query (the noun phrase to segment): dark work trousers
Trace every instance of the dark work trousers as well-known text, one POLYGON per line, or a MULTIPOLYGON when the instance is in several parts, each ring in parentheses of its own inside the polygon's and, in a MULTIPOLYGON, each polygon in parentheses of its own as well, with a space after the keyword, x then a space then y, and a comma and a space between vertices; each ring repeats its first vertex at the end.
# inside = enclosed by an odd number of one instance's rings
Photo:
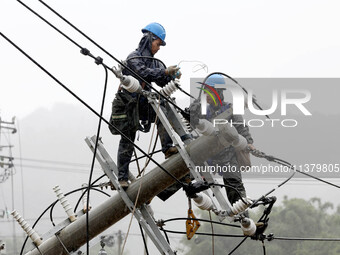
POLYGON ((240 196, 241 194, 242 198, 246 198, 246 192, 243 183, 241 179, 238 179, 223 177, 224 184, 227 185, 232 186, 230 187, 225 187, 228 199, 231 204, 235 203, 236 201, 240 200, 240 196))
MULTIPOLYGON (((122 137, 121 138, 119 145, 118 153, 117 158, 118 176, 118 180, 128 180, 128 176, 129 166, 132 156, 134 147, 128 140, 122 137)), ((162 147, 162 152, 165 153, 172 145, 172 141, 170 137, 166 131, 163 125, 159 120, 157 123, 157 128, 161 143, 162 147)), ((132 141, 134 141, 135 140, 136 132, 127 132, 126 134, 128 138, 132 141)))

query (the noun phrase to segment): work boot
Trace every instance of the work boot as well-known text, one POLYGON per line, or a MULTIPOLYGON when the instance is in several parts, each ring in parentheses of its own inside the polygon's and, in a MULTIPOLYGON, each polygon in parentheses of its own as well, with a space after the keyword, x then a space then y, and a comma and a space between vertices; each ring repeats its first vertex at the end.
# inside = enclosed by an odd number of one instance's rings
POLYGON ((166 159, 175 154, 179 152, 178 151, 177 147, 173 146, 168 149, 167 150, 164 154, 165 154, 165 159, 166 159))
POLYGON ((121 187, 125 190, 127 189, 129 185, 128 181, 124 180, 120 180, 119 183, 121 187))

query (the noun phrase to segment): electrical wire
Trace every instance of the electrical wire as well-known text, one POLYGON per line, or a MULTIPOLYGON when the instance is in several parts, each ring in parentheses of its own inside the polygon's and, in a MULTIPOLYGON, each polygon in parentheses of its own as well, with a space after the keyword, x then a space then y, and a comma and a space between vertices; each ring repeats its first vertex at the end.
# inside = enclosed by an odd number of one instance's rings
MULTIPOLYGON (((185 116, 186 112, 160 93, 149 83, 139 75, 108 52, 102 47, 84 33, 63 17, 43 1, 39 0, 45 6, 63 20, 86 38, 111 57, 118 63, 122 66, 128 70, 136 77, 146 83, 149 88, 154 90, 157 94, 163 98, 169 103, 179 110, 180 110, 185 116)), ((16 0, 21 4, 30 11, 49 25, 62 35, 67 39, 80 48, 82 53, 91 57, 97 60, 92 54, 90 54, 88 50, 83 48, 73 40, 45 19, 40 15, 19 0, 16 0)), ((3 37, 30 59, 32 61, 33 59, 26 54, 1 33, 0 33, 3 37)), ((175 177, 153 160, 152 161, 158 166, 163 170, 164 170, 174 178, 178 183, 182 185, 182 183, 175 177)), ((126 139, 130 142, 139 150, 142 152, 140 148, 129 139, 126 139)), ((91 111, 101 118, 92 108, 88 107, 91 111)), ((107 69, 111 69, 102 62, 100 63, 107 69)), ((46 72, 45 69, 42 69, 42 66, 38 65, 40 68, 46 72)), ((108 124, 113 127, 111 124, 106 121, 104 121, 108 124)), ((55 82, 58 80, 54 78, 55 82)), ((119 132, 122 136, 124 135, 120 132, 119 132)), ((75 95, 73 92, 70 94, 75 95)), ((60 82, 57 83, 61 85, 60 82)), ((70 93, 71 91, 68 89, 70 93)))
MULTIPOLYGON (((66 19, 52 8, 43 1, 39 0, 42 4, 55 14, 69 25, 86 38, 90 41, 100 49, 112 58, 123 67, 127 69, 134 77, 140 80, 146 84, 150 89, 154 90, 157 94, 163 98, 169 103, 182 112, 182 114, 186 115, 186 112, 179 107, 166 97, 164 96, 154 88, 153 88, 151 84, 133 70, 119 60, 107 51, 93 40, 79 29, 66 19)), ((20 3, 26 8, 45 22, 53 28, 67 39, 69 40, 82 50, 81 51, 84 55, 88 55, 93 58, 95 59, 95 57, 90 54, 84 54, 85 52, 88 53, 90 52, 86 49, 82 48, 81 46, 71 39, 65 34, 58 29, 50 23, 40 15, 24 4, 19 0, 16 0, 20 3)), ((111 68, 110 68, 103 63, 103 64, 106 68, 111 70, 111 68)))
POLYGON ((287 162, 281 159, 280 159, 273 157, 274 161, 275 162, 281 164, 285 163, 290 166, 291 166, 293 170, 301 174, 305 175, 309 177, 317 180, 324 183, 329 185, 340 189, 340 186, 335 184, 322 179, 312 175, 299 170, 294 167, 294 166, 287 162))
MULTIPOLYGON (((222 72, 212 72, 214 73, 210 73, 208 76, 207 75, 203 81, 202 86, 204 85, 206 81, 210 76, 215 74, 222 75, 233 81, 235 83, 248 95, 248 91, 233 78, 230 76, 222 72)), ((263 110, 261 106, 254 100, 253 99, 253 103, 261 110, 263 110)), ((199 91, 199 97, 198 97, 200 100, 201 96, 202 90, 199 91)), ((264 115, 269 119, 271 118, 268 115, 264 115)))
POLYGON ((215 244, 214 239, 214 230, 212 220, 211 212, 209 209, 209 217, 211 222, 210 223, 211 227, 212 239, 212 255, 216 254, 214 252, 214 245, 215 247, 214 242, 215 244))
POLYGON ((263 254, 266 255, 266 249, 265 244, 263 239, 262 242, 263 254))
POLYGON ((340 242, 340 238, 308 238, 292 237, 277 237, 273 236, 272 238, 273 240, 290 241, 324 241, 328 242, 331 241, 340 242))
POLYGON ((204 62, 196 60, 182 60, 176 65, 179 66, 182 64, 180 63, 200 63, 194 66, 192 71, 194 72, 198 72, 198 71, 203 69, 207 74, 208 72, 208 67, 204 62), (200 66, 200 68, 194 71, 194 69, 196 66, 200 66))
MULTIPOLYGON (((323 180, 314 176, 308 174, 300 171, 296 169, 296 171, 306 175, 312 178, 314 178, 318 180, 333 186, 340 188, 340 186, 339 186, 323 180)), ((76 45, 81 48, 80 45, 79 45, 70 38, 68 37, 59 30, 45 20, 45 22, 46 22, 62 34, 72 42, 76 45)), ((66 21, 64 18, 63 18, 52 9, 43 2, 44 1, 38 0, 41 2, 55 13, 60 17, 66 21)), ((235 82, 247 93, 247 91, 233 79, 229 76, 226 75, 222 73, 218 73, 218 74, 222 74, 233 80, 235 82)), ((22 1, 16 0, 25 6, 29 9, 28 7, 21 2, 22 1)), ((30 9, 34 13, 40 17, 42 17, 36 13, 32 10, 30 9)), ((118 63, 122 64, 120 61, 116 60, 118 63)), ((256 102, 254 103, 261 109, 256 103, 256 102)), ((174 178, 176 178, 178 182, 180 182, 176 177, 174 178)), ((175 104, 174 106, 177 108, 178 108, 175 104)), ((68 21, 66 22, 70 24, 68 21)), ((73 25, 71 26, 75 28, 73 25)), ((77 31, 79 32, 78 28, 77 31)), ((1 35, 3 36, 2 32, 1 35)), ((83 34, 82 31, 81 33, 83 34)), ((88 38, 87 35, 86 37, 88 38)), ((112 57, 115 59, 113 56, 112 57)), ((181 110, 180 107, 179 109, 181 110)), ((268 115, 267 117, 269 118, 268 115)), ((5 39, 7 39, 6 37, 5 39)), ((121 65, 123 66, 125 65, 121 65)), ((139 78, 141 78, 140 76, 139 78)))
MULTIPOLYGON (((106 72, 106 78, 107 76, 107 71, 108 67, 103 63, 101 58, 96 58, 88 52, 90 51, 83 48, 70 38, 44 19, 39 15, 19 0, 17 1, 27 8, 48 24, 55 29, 61 34, 63 35, 81 49, 81 52, 85 55, 87 55, 95 59, 95 62, 102 64, 106 72)), ((74 96, 84 104, 88 105, 78 97, 70 90, 60 82, 52 75, 40 65, 24 52, 19 48, 11 41, 1 33, 1 37, 2 36, 16 48, 48 74, 74 96)), ((167 173, 179 183, 183 185, 180 180, 179 180, 169 172, 161 166, 150 157, 148 158, 151 160, 158 166, 167 173)), ((89 254, 89 237, 88 218, 88 214, 86 215, 87 237, 87 254, 89 254)), ((163 96, 168 102, 172 104, 184 114, 186 113, 174 103, 163 96)), ((98 113, 94 111, 91 107, 87 107, 94 113, 100 118, 99 125, 100 126, 101 121, 103 118, 101 113, 99 117, 98 113)), ((89 187, 91 182, 91 178, 93 171, 94 163, 93 161, 91 168, 90 176, 89 181, 89 187)), ((128 139, 134 146, 147 156, 141 149, 128 139)), ((88 189, 88 198, 90 193, 90 187, 88 189)), ((96 154, 96 149, 98 141, 96 141, 95 152, 96 154)), ((151 89, 153 87, 146 82, 151 89)), ((161 96, 162 96, 156 89, 155 91, 161 96)), ((99 139, 99 135, 97 135, 97 139, 99 139)), ((98 133, 100 129, 98 126, 98 133)), ((124 135, 120 132, 119 132, 122 136, 124 135)), ((112 124, 106 122, 110 125, 112 124)), ((122 64, 121 62, 122 66, 125 66, 122 64)), ((89 198, 87 201, 89 202, 89 198)), ((95 159, 95 154, 94 157, 95 159)))
MULTIPOLYGON (((87 203, 86 208, 89 208, 90 192, 91 188, 91 184, 94 168, 96 158, 97 150, 100 134, 103 115, 105 102, 107 87, 108 76, 108 72, 104 65, 103 66, 105 74, 105 80, 103 92, 99 121, 97 131, 95 145, 93 155, 91 168, 89 177, 88 181, 87 194, 87 203)), ((86 248, 87 246, 87 254, 89 255, 90 253, 89 240, 90 242, 89 229, 89 213, 86 213, 86 237, 87 243, 86 248)))
POLYGON ((246 209, 246 210, 250 209, 256 206, 259 201, 268 196, 279 188, 285 184, 294 177, 294 176, 296 172, 293 172, 290 176, 274 188, 256 200, 249 206, 250 207, 246 209))
POLYGON ((77 46, 77 47, 82 48, 79 44, 69 37, 64 33, 48 21, 32 9, 21 1, 19 0, 16 1, 18 2, 22 5, 27 9, 30 11, 45 22, 46 23, 57 31, 71 42, 77 46))
MULTIPOLYGON (((50 210, 53 205, 59 200, 56 200, 56 201, 50 204, 40 215, 33 224, 32 227, 33 230, 36 225, 37 225, 40 220, 48 210, 50 210)), ((71 191, 65 194, 65 196, 67 196, 79 191, 80 191, 87 188, 88 187, 83 187, 71 191)), ((27 235, 21 249, 20 255, 23 255, 24 249, 29 237, 27 235)), ((108 193, 107 195, 109 196, 108 193)))
MULTIPOLYGON (((274 162, 281 165, 288 167, 290 169, 294 170, 294 173, 297 172, 324 183, 337 188, 340 188, 340 186, 322 179, 312 175, 299 170, 293 165, 290 163, 286 161, 275 157, 270 155, 268 155, 263 152, 256 150, 254 151, 250 151, 253 155, 260 158, 264 158, 269 161, 274 162)), ((282 185, 285 183, 281 184, 282 185)))
MULTIPOLYGON (((152 153, 151 153, 147 155, 151 156, 157 153, 162 152, 162 150, 160 149, 158 150, 157 150, 152 153)), ((143 156, 141 156, 137 158, 131 160, 130 163, 143 158, 146 157, 145 155, 143 156)))
MULTIPOLYGON (((278 187, 274 188, 253 202, 245 211, 249 211, 248 210, 257 206, 258 202, 266 197, 285 184, 290 180, 292 179, 296 172, 294 171, 290 176, 278 185, 276 186, 278 187)), ((229 255, 236 251, 243 243, 247 238, 248 237, 246 237, 229 253, 229 255)), ((287 165, 289 164, 287 161, 286 163, 281 163, 285 166, 289 166, 287 165)), ((263 249, 265 255, 265 247, 263 242, 263 249)), ((262 219, 263 215, 261 218, 262 219)))
POLYGON ((233 186, 224 184, 215 183, 211 183, 211 184, 208 185, 210 186, 214 186, 225 187, 233 189, 238 195, 239 196, 241 201, 246 204, 248 204, 248 202, 246 202, 237 188, 233 186))
MULTIPOLYGON (((257 151, 257 154, 253 155, 262 157, 268 160, 282 165, 288 167, 294 171, 288 178, 281 183, 275 188, 271 190, 261 197, 253 202, 246 210, 248 210, 256 206, 258 202, 269 195, 292 179, 296 172, 304 173, 302 172, 297 170, 293 165, 288 162, 281 159, 276 158, 272 156, 269 156, 262 152, 257 151)), ((279 240, 296 240, 315 241, 340 241, 340 239, 331 239, 305 238, 288 238, 282 237, 284 238, 276 238, 279 240)), ((338 185, 331 183, 314 176, 308 174, 307 176, 308 176, 315 179, 330 185, 333 186, 340 188, 338 185)), ((243 242, 241 242, 238 246, 234 248, 234 249, 230 254, 240 247, 243 242)), ((266 251, 265 246, 263 241, 263 251, 266 255, 266 251)))
MULTIPOLYGON (((137 178, 140 177, 140 176, 145 170, 148 165, 149 165, 150 161, 151 160, 147 159, 145 165, 141 171, 139 171, 139 173, 137 177, 137 178)), ((153 155, 155 153, 155 149, 157 144, 158 138, 158 131, 156 137, 153 148, 151 153, 147 153, 150 155, 153 155)), ((137 158, 136 157, 136 162, 138 162, 137 158)), ((160 151, 162 151, 161 149, 160 151)))
POLYGON ((249 237, 247 236, 245 237, 244 238, 230 253, 227 254, 229 255, 233 254, 247 239, 249 237))
POLYGON ((143 230, 141 225, 139 222, 139 226, 143 241, 145 250, 147 255, 149 255, 147 244, 144 233, 143 234, 143 230))
MULTIPOLYGON (((6 220, 0 220, 0 223, 6 223, 15 221, 16 223, 16 220, 14 219, 10 219, 6 220)), ((25 221, 29 222, 33 222, 37 219, 35 218, 25 218, 25 221)), ((54 219, 59 219, 57 220, 61 219, 65 219, 65 217, 54 217, 54 219)), ((48 217, 47 218, 43 218, 40 220, 50 220, 50 218, 48 217)))
POLYGON ((162 230, 166 239, 166 240, 170 246, 170 241, 166 231, 163 231, 165 230, 161 227, 160 229, 162 230))
MULTIPOLYGON (((60 200, 56 200, 51 207, 50 214, 50 220, 53 226, 55 226, 55 224, 53 218, 54 218, 53 215, 53 211, 55 206, 58 202, 60 200)), ((91 190, 94 190, 107 196, 108 197, 110 197, 110 195, 103 191, 95 188, 92 185, 91 190)), ((81 189, 86 189, 85 194, 87 191, 88 187, 85 187, 81 189)))
MULTIPOLYGON (((46 212, 53 206, 54 206, 55 202, 51 204, 38 218, 33 225, 32 228, 34 228, 37 223, 38 223, 41 218, 45 213, 46 212)), ((105 176, 105 174, 103 174, 103 175, 99 177, 92 183, 91 187, 93 188, 95 187, 94 184, 105 176)), ((77 191, 81 190, 86 189, 86 187, 82 187, 84 188, 77 189, 65 194, 65 196, 67 196, 77 191)), ((76 212, 76 210, 77 206, 76 205, 74 212, 76 212)), ((110 195, 106 194, 104 191, 105 195, 110 196, 110 195)), ((80 197, 79 201, 80 201, 82 197, 80 197)), ((25 244, 27 240, 27 238, 24 244, 25 246, 25 244)), ((51 221, 51 217, 50 215, 50 219, 51 221)), ((97 191, 99 191, 98 189, 97 191)), ((78 202, 77 204, 79 204, 78 202)))
MULTIPOLYGON (((86 193, 86 192, 85 190, 79 198, 74 209, 74 213, 76 212, 81 200, 86 193)), ((93 182, 92 181, 91 187, 97 187, 100 185, 94 186, 95 183, 107 175, 104 174, 98 178, 93 182)))
POLYGON ((14 157, 15 160, 25 161, 29 161, 33 162, 50 164, 63 165, 75 166, 79 167, 83 167, 87 168, 91 166, 89 164, 81 163, 68 162, 62 161, 45 160, 41 159, 28 158, 18 157, 14 157))
MULTIPOLYGON (((137 158, 137 154, 135 148, 133 148, 133 151, 135 159, 138 172, 138 176, 136 177, 139 177, 141 173, 140 168, 139 162, 137 158)), ((131 161, 130 162, 131 164, 131 161)))
MULTIPOLYGON (((268 156, 262 152, 262 155, 268 160, 289 167, 289 168, 294 170, 293 174, 286 180, 276 187, 278 188, 280 187, 289 181, 295 174, 297 172, 304 174, 303 172, 296 169, 293 165, 286 161, 276 158, 272 156, 268 156)), ((340 241, 340 239, 329 239, 309 238, 297 238, 291 237, 293 238, 288 238, 282 237, 284 238, 275 238, 278 240, 286 240, 315 241, 340 241)), ((331 183, 314 176, 307 174, 306 175, 308 176, 322 182, 335 187, 340 188, 338 185, 331 183)), ((277 189, 273 189, 265 195, 262 197, 266 197, 277 189)), ((252 204, 249 208, 251 208, 256 205, 257 201, 258 201, 262 198, 260 198, 252 204)), ((265 246, 263 241, 263 249, 265 255, 266 253, 265 246)), ((273 237, 271 240, 274 239, 273 237)))
MULTIPOLYGON (((240 226, 238 225, 227 223, 220 222, 216 221, 208 220, 209 219, 194 218, 197 220, 203 222, 213 223, 214 224, 226 226, 238 228, 240 228, 240 226)), ((187 218, 183 217, 181 218, 173 218, 162 221, 164 223, 175 221, 184 220, 192 220, 192 218, 187 218)))
POLYGON ((154 163, 163 171, 166 173, 178 183, 183 187, 183 183, 177 178, 157 162, 148 155, 136 144, 132 141, 123 133, 105 119, 101 117, 98 113, 79 97, 50 73, 43 67, 25 52, 15 44, 8 38, 2 33, 0 31, 0 36, 1 36, 7 41, 24 55, 28 58, 36 65, 48 75, 61 86, 66 90, 74 97, 85 106, 93 113, 97 116, 97 117, 102 118, 103 121, 111 127, 115 129, 119 134, 132 144, 144 155, 149 158, 154 163))
MULTIPOLYGON (((223 234, 218 234, 214 233, 214 236, 221 237, 231 237, 240 238, 244 238, 244 235, 239 235, 223 234)), ((177 234, 181 234, 185 235, 187 234, 186 232, 176 231, 164 229, 165 232, 170 233, 177 234)), ((211 236, 213 234, 209 233, 206 233, 196 232, 195 235, 211 236)))
MULTIPOLYGON (((129 233, 132 222, 132 220, 134 216, 134 212, 135 212, 139 197, 142 186, 144 174, 145 174, 145 171, 144 171, 146 167, 149 162, 146 161, 144 166, 143 171, 140 182, 139 188, 137 193, 135 202, 133 210, 131 213, 131 216, 127 232, 125 236, 124 242, 121 250, 120 255, 123 255, 124 250, 126 242, 128 238, 129 233)), ((154 135, 155 127, 158 119, 158 115, 160 107, 161 102, 160 101, 160 97, 158 98, 159 102, 157 109, 155 121, 152 132, 147 154, 151 153, 150 152, 151 147, 152 143, 152 139, 154 135)))
MULTIPOLYGON (((25 168, 39 169, 43 169, 45 171, 65 172, 70 173, 70 172, 75 173, 88 173, 88 170, 82 169, 67 168, 61 167, 59 167, 43 166, 37 165, 23 164, 22 166, 25 168)), ((96 172, 97 171, 101 170, 99 168, 95 168, 96 172)))
MULTIPOLYGON (((156 58, 148 56, 133 56, 135 57, 131 57, 126 60, 127 61, 138 58, 145 58, 159 61, 164 67, 165 69, 166 67, 166 65, 160 60, 156 58)), ((175 85, 177 89, 186 95, 196 100, 196 98, 191 95, 180 87, 178 83, 176 81, 175 85)))

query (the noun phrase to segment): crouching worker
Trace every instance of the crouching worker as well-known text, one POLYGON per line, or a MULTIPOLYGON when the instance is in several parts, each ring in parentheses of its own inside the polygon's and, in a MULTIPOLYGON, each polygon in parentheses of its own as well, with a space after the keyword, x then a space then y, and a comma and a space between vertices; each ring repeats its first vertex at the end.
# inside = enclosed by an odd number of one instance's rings
MULTIPOLYGON (((250 160, 249 153, 244 151, 237 152, 233 146, 229 146, 207 161, 208 165, 215 166, 219 165, 220 167, 227 166, 227 171, 219 173, 223 178, 224 183, 226 185, 226 191, 229 202, 232 204, 239 200, 241 195, 242 197, 246 197, 246 192, 242 180, 241 172, 240 170, 241 166, 250 165, 250 160)), ((209 77, 203 85, 203 90, 210 92, 207 95, 207 108, 206 119, 211 121, 218 115, 232 107, 232 104, 225 102, 223 92, 226 88, 226 84, 223 76, 219 74, 214 74, 209 77), (221 86, 216 86, 218 84, 221 86)), ((229 124, 232 120, 233 125, 239 134, 246 138, 249 148, 254 149, 252 136, 249 132, 249 127, 243 124, 243 119, 241 115, 231 115, 228 120, 229 124)))
MULTIPOLYGON (((154 82, 160 87, 164 86, 173 79, 182 77, 178 67, 172 66, 165 68, 160 62, 155 60, 154 56, 162 46, 166 45, 165 40, 166 32, 162 25, 155 23, 151 23, 142 29, 143 36, 140 41, 137 49, 130 54, 127 59, 127 66, 149 83, 154 82)), ((131 141, 135 140, 137 130, 148 132, 152 123, 154 123, 156 118, 156 114, 146 98, 138 93, 131 93, 124 89, 120 88, 113 103, 112 110, 112 114, 110 123, 118 127, 131 141)), ((118 178, 120 185, 124 188, 128 188, 128 180, 129 166, 134 148, 133 144, 123 137, 121 137, 117 158, 118 171, 119 173, 118 178)), ((162 151, 167 158, 179 151, 173 145, 172 141, 161 122, 157 120, 157 127, 162 147, 162 151)), ((150 89, 143 81, 138 80, 143 89, 150 91, 150 89)), ((129 70, 123 69, 123 75, 133 75, 129 70)), ((119 134, 114 129, 110 127, 112 134, 119 134)))

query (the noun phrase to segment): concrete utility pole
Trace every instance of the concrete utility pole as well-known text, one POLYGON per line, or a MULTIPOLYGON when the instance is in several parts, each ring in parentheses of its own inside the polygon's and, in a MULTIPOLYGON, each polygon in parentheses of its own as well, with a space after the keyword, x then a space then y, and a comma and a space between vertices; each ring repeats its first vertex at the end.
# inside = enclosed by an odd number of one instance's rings
MULTIPOLYGON (((69 252, 75 251, 86 243, 86 216, 84 215, 74 222, 67 226, 59 233, 58 238, 54 236, 46 240, 37 248, 26 255, 56 255, 69 254, 69 252)), ((130 213, 119 194, 117 194, 89 212, 89 234, 91 239, 99 234, 117 222, 130 213)), ((143 181, 137 205, 137 207, 149 200, 174 183, 174 179, 158 167, 156 167, 142 178, 144 179, 138 179, 130 185, 126 192, 132 201, 135 201, 141 180, 143 181)), ((220 143, 221 139, 231 141, 235 139, 234 135, 228 132, 222 132, 217 136, 202 136, 190 143, 186 148, 192 160, 198 165, 202 163, 226 147, 220 143)), ((186 175, 189 171, 179 153, 171 157, 166 161, 162 163, 162 166, 178 179, 186 175)))

